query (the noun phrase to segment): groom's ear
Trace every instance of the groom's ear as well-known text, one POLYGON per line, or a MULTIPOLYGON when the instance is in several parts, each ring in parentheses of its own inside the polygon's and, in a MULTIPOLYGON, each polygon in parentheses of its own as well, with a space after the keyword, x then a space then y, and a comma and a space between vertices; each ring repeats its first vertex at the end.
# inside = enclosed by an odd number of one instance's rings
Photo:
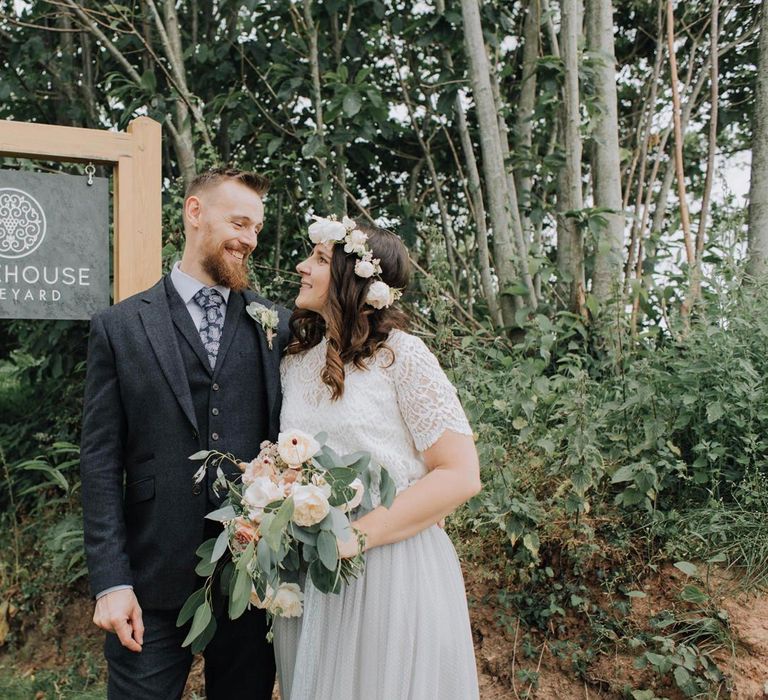
POLYGON ((200 223, 201 208, 202 208, 200 199, 195 195, 191 195, 185 199, 183 211, 184 222, 193 228, 197 228, 200 223))

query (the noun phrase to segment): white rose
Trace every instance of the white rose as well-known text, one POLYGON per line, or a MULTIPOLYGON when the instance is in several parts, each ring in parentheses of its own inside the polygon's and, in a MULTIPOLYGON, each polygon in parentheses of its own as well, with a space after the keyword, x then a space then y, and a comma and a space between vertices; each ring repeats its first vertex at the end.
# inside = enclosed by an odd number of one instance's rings
POLYGON ((269 612, 277 616, 289 618, 290 617, 301 617, 303 610, 303 606, 302 602, 304 597, 299 585, 294 583, 281 583, 277 591, 269 602, 269 612))
POLYGON ((360 277, 364 278, 368 278, 372 276, 375 272, 375 267, 372 262, 364 260, 358 260, 355 265, 355 274, 360 277))
POLYGON ((356 252, 356 253, 361 254, 365 253, 366 249, 365 245, 368 238, 367 234, 358 229, 354 229, 345 237, 345 245, 344 249, 346 253, 356 252))
POLYGON ((329 512, 330 508, 329 502, 322 489, 314 484, 304 485, 294 485, 293 494, 294 509, 292 518, 293 522, 300 526, 311 526, 323 520, 329 512))
POLYGON ((313 437, 308 434, 298 430, 294 430, 283 433, 280 433, 278 439, 278 453, 285 463, 292 467, 297 468, 302 464, 310 460, 316 453, 320 451, 320 445, 313 437))
POLYGON ((332 491, 331 487, 323 476, 319 474, 314 474, 312 477, 312 483, 320 488, 326 498, 330 498, 332 491))
POLYGON ((341 504, 338 508, 344 513, 350 511, 359 506, 362 501, 365 489, 363 483, 359 478, 355 478, 349 486, 355 489, 355 494, 349 502, 341 504))
POLYGON ((354 220, 345 215, 342 217, 342 222, 347 230, 350 231, 356 228, 357 224, 354 220))
POLYGON ((340 241, 348 234, 346 228, 343 223, 319 217, 313 217, 317 220, 310 225, 308 230, 310 240, 315 244, 340 241))
POLYGON ((392 304, 392 296, 390 288, 387 284, 380 280, 376 280, 370 285, 365 302, 377 309, 382 309, 392 304))
POLYGON ((243 500, 249 509, 249 517, 256 522, 260 522, 263 515, 263 510, 265 506, 274 501, 282 500, 284 496, 282 489, 267 476, 256 477, 243 494, 243 500))

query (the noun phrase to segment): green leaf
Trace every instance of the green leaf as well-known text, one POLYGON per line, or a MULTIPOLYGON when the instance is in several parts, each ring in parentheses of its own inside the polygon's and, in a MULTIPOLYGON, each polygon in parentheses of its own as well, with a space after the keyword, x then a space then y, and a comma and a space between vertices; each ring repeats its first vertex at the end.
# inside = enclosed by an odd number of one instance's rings
POLYGON ((319 558, 322 563, 327 569, 335 571, 338 560, 338 549, 335 535, 331 532, 327 531, 321 531, 318 536, 317 545, 319 558))
POLYGON ((629 597, 636 598, 643 598, 647 597, 647 594, 642 591, 636 590, 631 590, 633 591, 629 591, 625 594, 629 597))
POLYGON ((635 465, 625 465, 617 470, 613 475, 611 479, 611 483, 619 483, 626 482, 634 480, 635 470, 635 465))
POLYGON ((691 584, 685 586, 679 597, 684 601, 696 604, 702 604, 708 601, 709 596, 696 586, 691 584))
POLYGON ((241 616, 247 607, 250 597, 252 584, 250 575, 245 568, 236 568, 234 588, 232 590, 232 595, 229 601, 229 617, 234 620, 241 616))
POLYGON ((272 551, 269 545, 265 539, 261 539, 258 544, 256 549, 257 555, 257 566, 268 576, 272 568, 272 558, 271 553, 272 551))
POLYGON ((182 644, 182 647, 186 647, 205 630, 212 618, 212 611, 209 603, 206 599, 195 611, 191 627, 189 632, 182 644))
POLYGON ((273 137, 269 142, 267 146, 267 155, 272 156, 278 148, 282 145, 283 141, 283 137, 273 137))
POLYGON ((690 683, 691 678, 689 672, 682 666, 677 666, 674 671, 674 675, 675 681, 680 688, 683 689, 690 683))
POLYGON ((232 520, 237 516, 234 509, 230 504, 205 515, 205 518, 211 520, 220 522, 232 520))
POLYGON ((716 421, 723 416, 725 412, 722 405, 719 401, 715 401, 707 405, 707 419, 708 423, 712 423, 716 421))
POLYGON ((685 561, 679 561, 673 564, 677 568, 688 576, 696 576, 698 572, 697 567, 693 564, 689 562, 685 561))
POLYGON ((211 561, 216 562, 221 558, 228 549, 229 535, 227 529, 223 529, 216 540, 211 556, 211 561))
POLYGON ((362 106, 362 99, 359 93, 355 91, 350 91, 344 96, 343 103, 343 111, 347 117, 354 117, 360 110, 362 106))
POLYGON ((381 505, 389 509, 396 495, 396 486, 394 482, 386 469, 383 466, 380 471, 380 487, 381 505))
POLYGON ((205 600, 205 585, 192 593, 188 598, 180 611, 176 621, 177 626, 182 626, 192 618, 197 609, 205 600))
POLYGON ((211 453, 211 451, 206 450, 202 450, 195 453, 187 458, 190 460, 203 460, 207 458, 211 453))

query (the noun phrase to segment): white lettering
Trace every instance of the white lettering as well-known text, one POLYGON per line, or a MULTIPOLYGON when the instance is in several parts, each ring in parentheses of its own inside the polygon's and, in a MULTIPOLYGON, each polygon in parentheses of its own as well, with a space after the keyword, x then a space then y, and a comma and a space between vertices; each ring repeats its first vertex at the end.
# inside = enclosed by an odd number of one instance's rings
POLYGON ((38 269, 31 266, 26 266, 22 271, 22 276, 25 282, 29 284, 36 284, 39 280, 40 274, 38 269))
POLYGON ((13 282, 18 284, 18 267, 13 265, 13 269, 7 266, 5 268, 5 283, 11 283, 11 276, 13 276, 13 282))
POLYGON ((0 288, 0 300, 5 300, 6 298, 6 292, 7 292, 6 288, 0 288))
POLYGON ((33 295, 31 290, 28 289, 24 297, 24 301, 34 301, 34 295, 33 295))
POLYGON ((50 268, 44 266, 43 271, 43 278, 45 283, 51 285, 58 283, 59 268, 57 267, 53 268, 53 279, 49 279, 48 273, 50 268))
POLYGON ((63 283, 67 285, 71 285, 75 284, 76 280, 74 273, 74 268, 67 267, 62 269, 62 279, 63 283))
POLYGON ((39 300, 42 301, 46 301, 46 290, 42 289, 40 290, 39 291, 39 300))
POLYGON ((14 301, 18 301, 18 298, 20 291, 19 289, 13 289, 11 290, 14 298, 14 301))
POLYGON ((60 291, 56 289, 52 289, 52 301, 59 301, 61 297, 60 291))
POLYGON ((79 284, 82 286, 89 286, 90 284, 89 279, 88 281, 90 270, 89 268, 79 268, 79 284))

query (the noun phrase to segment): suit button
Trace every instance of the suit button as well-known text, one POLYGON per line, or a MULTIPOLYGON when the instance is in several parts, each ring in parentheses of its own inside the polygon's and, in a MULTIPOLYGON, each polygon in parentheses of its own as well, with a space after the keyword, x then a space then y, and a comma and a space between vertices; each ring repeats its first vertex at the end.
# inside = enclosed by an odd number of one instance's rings
POLYGON ((212 440, 216 441, 217 440, 219 439, 219 435, 217 432, 213 432, 211 436, 212 440))
POLYGON ((214 391, 218 391, 219 389, 219 385, 216 383, 215 382, 212 386, 212 390, 214 391))
POLYGON ((193 487, 192 492, 194 496, 200 495, 202 492, 202 488, 200 484, 195 484, 193 487))
POLYGON ((211 412, 212 412, 212 415, 217 416, 219 415, 219 409, 214 407, 211 412))
POLYGON ((192 435, 193 439, 198 439, 199 435, 197 431, 198 430, 193 430, 192 435))

